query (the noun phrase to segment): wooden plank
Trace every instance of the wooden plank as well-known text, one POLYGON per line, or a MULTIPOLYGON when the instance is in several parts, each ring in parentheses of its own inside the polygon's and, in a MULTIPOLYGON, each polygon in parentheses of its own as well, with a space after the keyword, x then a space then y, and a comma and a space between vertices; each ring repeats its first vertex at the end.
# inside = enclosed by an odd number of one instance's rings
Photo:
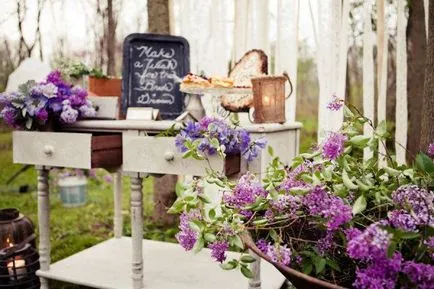
MULTIPOLYGON (((364 13, 364 20, 363 43, 363 108, 364 116, 374 121, 374 113, 375 109, 374 100, 374 62, 373 49, 371 16, 372 10, 372 3, 369 1, 365 1, 363 9, 364 13)), ((373 136, 373 130, 370 125, 366 123, 364 126, 364 134, 368 136, 373 136)), ((366 160, 370 159, 373 155, 373 151, 367 147, 364 151, 364 159, 366 160)))
POLYGON ((398 0, 397 33, 396 74, 396 97, 395 142, 396 160, 398 164, 406 164, 406 158, 407 136, 408 126, 408 118, 407 95, 407 45, 406 38, 407 18, 405 12, 407 2, 406 0, 398 0))
POLYGON ((117 168, 121 166, 122 164, 122 149, 120 146, 119 148, 115 148, 108 150, 104 150, 94 151, 92 152, 91 163, 91 168, 117 168))
POLYGON ((92 138, 91 143, 91 147, 92 151, 105 150, 116 148, 122 148, 122 135, 120 134, 115 134, 113 135, 93 135, 92 138))

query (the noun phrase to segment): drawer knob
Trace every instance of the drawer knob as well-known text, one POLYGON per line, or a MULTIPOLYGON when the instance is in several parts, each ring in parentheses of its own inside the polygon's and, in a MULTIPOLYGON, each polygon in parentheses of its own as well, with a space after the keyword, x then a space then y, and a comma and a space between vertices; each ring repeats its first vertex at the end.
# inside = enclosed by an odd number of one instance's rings
POLYGON ((45 145, 43 149, 44 154, 48 156, 51 156, 53 154, 54 150, 53 146, 49 145, 45 145))
POLYGON ((168 151, 164 153, 164 159, 167 161, 173 161, 175 156, 173 152, 169 151, 168 151))

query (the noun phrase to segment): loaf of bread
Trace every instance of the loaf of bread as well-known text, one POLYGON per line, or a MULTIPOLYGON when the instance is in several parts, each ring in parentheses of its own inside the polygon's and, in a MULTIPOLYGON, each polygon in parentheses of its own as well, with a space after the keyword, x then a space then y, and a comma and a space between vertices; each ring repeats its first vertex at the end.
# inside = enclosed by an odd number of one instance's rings
MULTIPOLYGON (((254 49, 247 52, 234 66, 229 73, 229 78, 233 80, 234 83, 234 87, 252 87, 251 78, 266 75, 268 71, 268 59, 265 53, 261 50, 254 49)), ((221 98, 221 105, 227 110, 234 112, 248 111, 253 102, 253 95, 241 95, 233 94, 231 95, 223 95, 221 98)))

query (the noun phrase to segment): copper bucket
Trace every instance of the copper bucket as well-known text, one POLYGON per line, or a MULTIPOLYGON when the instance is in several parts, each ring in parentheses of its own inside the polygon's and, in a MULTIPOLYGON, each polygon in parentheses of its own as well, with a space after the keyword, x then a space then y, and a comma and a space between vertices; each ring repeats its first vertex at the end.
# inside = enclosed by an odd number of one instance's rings
POLYGON ((285 114, 285 99, 291 95, 293 91, 293 86, 287 73, 283 73, 283 76, 264 76, 252 78, 251 80, 253 88, 253 106, 254 110, 253 115, 253 123, 283 123, 286 121, 285 114), (285 98, 285 84, 287 80, 290 85, 290 94, 285 98))

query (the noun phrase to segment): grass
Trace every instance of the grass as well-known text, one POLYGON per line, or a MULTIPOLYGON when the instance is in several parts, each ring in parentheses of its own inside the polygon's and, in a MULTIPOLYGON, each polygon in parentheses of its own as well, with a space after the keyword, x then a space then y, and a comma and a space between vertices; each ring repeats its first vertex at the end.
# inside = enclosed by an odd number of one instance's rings
MULTIPOLYGON (((51 254, 52 262, 55 262, 112 237, 113 219, 113 195, 111 185, 101 181, 90 180, 88 188, 88 201, 86 205, 78 208, 64 208, 60 202, 55 188, 50 191, 50 204, 51 214, 50 218, 51 232, 51 254)), ((0 133, 0 208, 14 207, 32 220, 37 227, 37 220, 36 171, 33 166, 20 175, 9 187, 5 185, 8 178, 24 166, 12 163, 12 141, 10 133, 0 133), (29 185, 32 190, 28 193, 18 193, 17 188, 22 185, 29 185)), ((152 195, 152 177, 144 180, 144 238, 171 242, 175 241, 174 236, 177 228, 165 228, 152 221, 151 217, 153 212, 152 195)), ((123 201, 124 235, 130 236, 131 232, 129 208, 129 179, 125 177, 123 181, 124 190, 123 201)), ((79 286, 58 282, 52 282, 52 288, 86 288, 79 286)), ((103 170, 98 170, 97 175, 102 176, 107 173, 103 170)), ((50 184, 54 182, 51 178, 50 184)))

